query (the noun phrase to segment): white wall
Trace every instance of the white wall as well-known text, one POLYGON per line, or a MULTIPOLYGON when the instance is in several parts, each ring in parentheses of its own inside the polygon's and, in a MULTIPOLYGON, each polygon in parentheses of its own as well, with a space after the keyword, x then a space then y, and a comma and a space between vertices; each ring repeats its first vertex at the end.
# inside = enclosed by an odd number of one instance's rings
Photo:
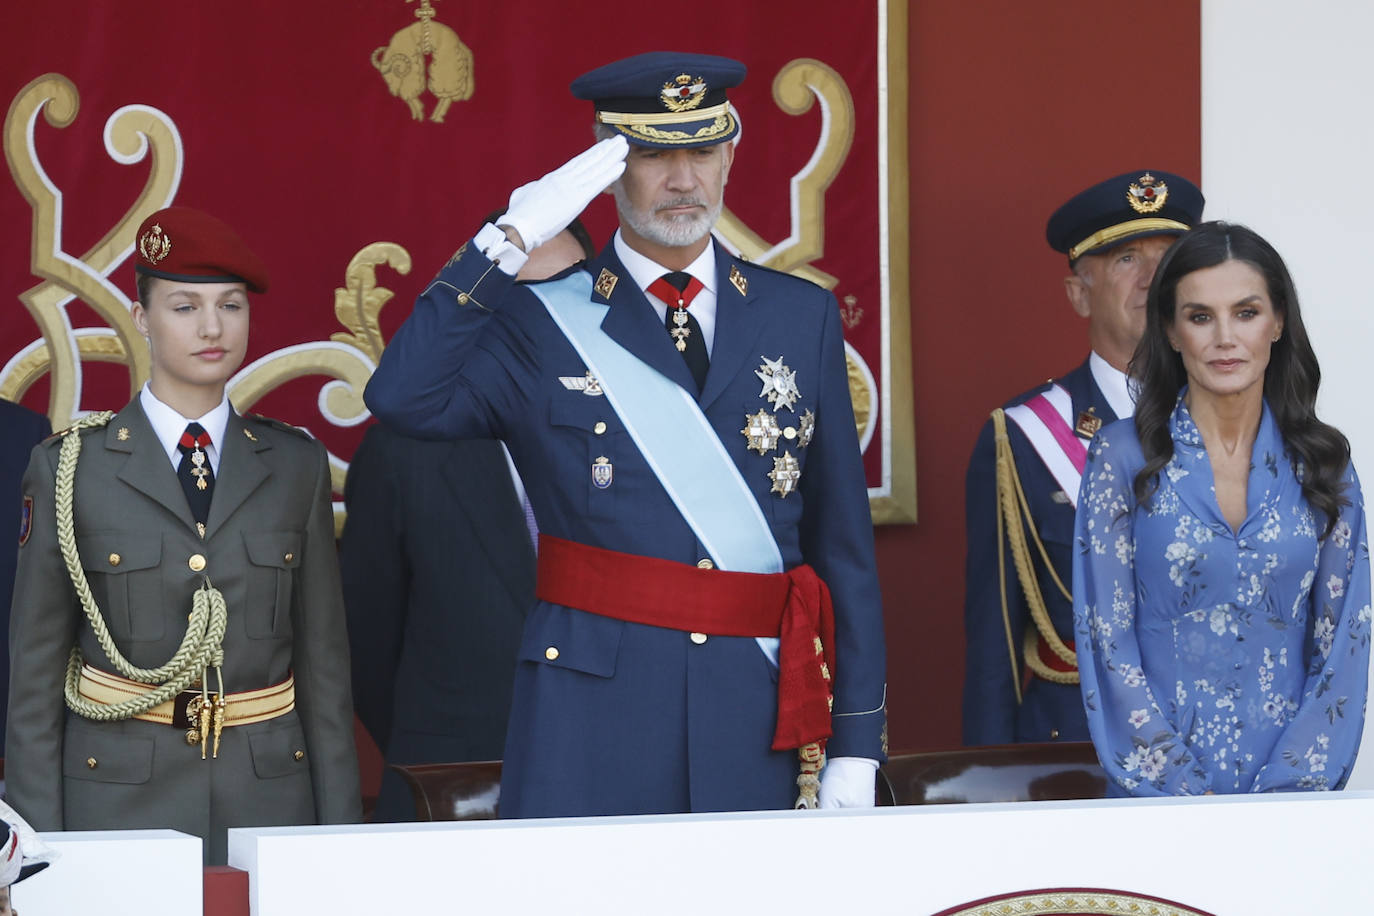
MULTIPOLYGON (((1374 378, 1374 288, 1374 100, 1374 59, 1368 40, 1374 32, 1374 5, 1358 0, 1202 0, 1202 182, 1207 201, 1205 216, 1246 223, 1274 243, 1293 272, 1307 325, 1324 374, 1318 410, 1349 437, 1366 494, 1374 488, 1374 425, 1368 403, 1370 381, 1374 378)), ((1364 750, 1349 786, 1374 788, 1374 739, 1366 722, 1364 750)))

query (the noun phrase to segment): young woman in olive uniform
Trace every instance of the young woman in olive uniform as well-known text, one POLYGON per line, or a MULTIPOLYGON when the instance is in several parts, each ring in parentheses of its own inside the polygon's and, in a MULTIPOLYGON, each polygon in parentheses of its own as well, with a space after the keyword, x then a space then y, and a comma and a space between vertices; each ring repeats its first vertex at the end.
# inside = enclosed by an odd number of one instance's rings
POLYGON ((249 294, 266 291, 264 265, 224 223, 197 210, 172 208, 151 215, 139 229, 136 256, 139 296, 131 315, 152 351, 150 381, 120 413, 92 415, 35 449, 23 484, 24 512, 10 634, 12 666, 6 773, 9 800, 39 831, 168 827, 204 837, 207 863, 225 862, 227 827, 348 822, 360 819, 360 796, 352 727, 348 650, 334 541, 326 449, 295 427, 234 412, 224 386, 244 360, 249 331, 249 294))

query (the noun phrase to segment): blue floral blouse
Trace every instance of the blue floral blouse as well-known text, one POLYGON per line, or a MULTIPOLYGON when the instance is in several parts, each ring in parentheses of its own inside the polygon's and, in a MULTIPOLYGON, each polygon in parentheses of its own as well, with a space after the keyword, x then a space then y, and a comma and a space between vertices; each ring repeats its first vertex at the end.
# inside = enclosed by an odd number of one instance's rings
POLYGON ((1267 403, 1253 448, 1243 524, 1233 533, 1217 503, 1211 466, 1202 439, 1180 395, 1170 421, 1175 454, 1163 470, 1149 506, 1137 506, 1132 484, 1144 461, 1132 419, 1103 428, 1090 447, 1078 504, 1073 575, 1076 648, 1091 737, 1109 777, 1130 795, 1165 795, 1339 789, 1351 773, 1363 726, 1370 645, 1370 572, 1362 497, 1353 465, 1345 473, 1347 504, 1326 540, 1317 540, 1326 520, 1308 506, 1267 403))

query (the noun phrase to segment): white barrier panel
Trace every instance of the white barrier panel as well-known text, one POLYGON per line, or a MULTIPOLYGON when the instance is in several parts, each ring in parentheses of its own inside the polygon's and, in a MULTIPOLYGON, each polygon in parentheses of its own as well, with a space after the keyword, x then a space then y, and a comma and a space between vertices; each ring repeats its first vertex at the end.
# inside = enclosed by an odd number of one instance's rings
POLYGON ((750 912, 894 912, 923 916, 993 895, 1056 887, 1106 888, 1166 899, 1214 914, 1368 912, 1367 836, 1374 819, 1374 793, 1357 793, 908 807, 859 811, 783 812, 335 827, 230 829, 228 864, 249 871, 253 916, 296 916, 309 912, 504 913, 688 914, 750 912))
POLYGON ((14 907, 30 916, 49 914, 98 914, 108 916, 201 916, 203 900, 202 840, 170 829, 42 833, 40 838, 60 854, 52 865, 11 888, 14 907))

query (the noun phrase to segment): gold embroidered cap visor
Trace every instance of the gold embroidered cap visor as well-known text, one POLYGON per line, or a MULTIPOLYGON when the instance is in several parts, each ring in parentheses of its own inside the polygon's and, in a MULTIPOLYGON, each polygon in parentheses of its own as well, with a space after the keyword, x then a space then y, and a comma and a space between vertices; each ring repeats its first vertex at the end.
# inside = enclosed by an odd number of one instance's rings
POLYGON ((670 52, 650 52, 608 64, 580 76, 570 85, 573 96, 594 102, 597 122, 608 125, 637 145, 666 148, 686 148, 711 145, 727 141, 740 132, 738 123, 725 91, 741 82, 747 72, 744 64, 724 57, 670 52))

